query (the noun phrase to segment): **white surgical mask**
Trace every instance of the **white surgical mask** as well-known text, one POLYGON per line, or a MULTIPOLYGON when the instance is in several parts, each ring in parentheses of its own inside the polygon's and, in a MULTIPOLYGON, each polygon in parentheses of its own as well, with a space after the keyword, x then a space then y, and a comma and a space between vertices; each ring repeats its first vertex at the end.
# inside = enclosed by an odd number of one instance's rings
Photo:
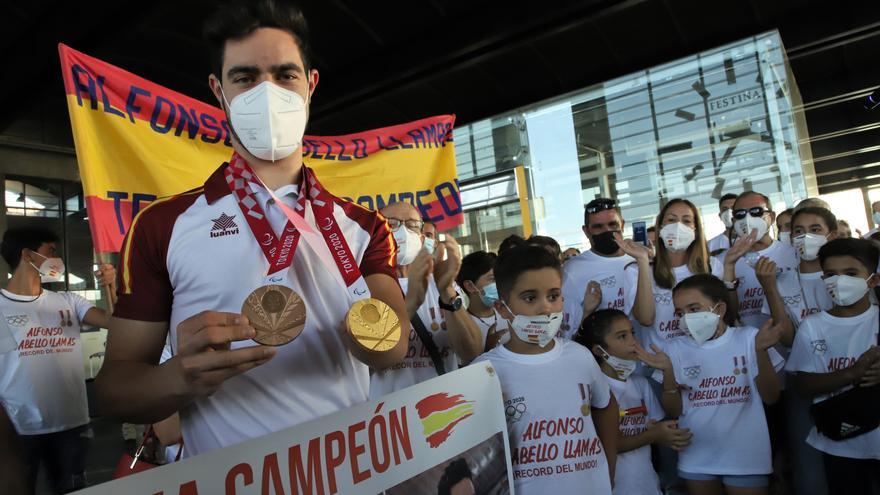
POLYGON ((702 345, 712 337, 716 331, 721 316, 713 312, 717 304, 709 309, 711 310, 691 313, 685 313, 681 318, 681 327, 692 336, 698 345, 702 345))
POLYGON ((274 161, 286 158, 301 146, 307 120, 307 111, 305 101, 298 93, 283 88, 268 81, 264 81, 256 86, 234 97, 231 102, 226 101, 231 125, 239 141, 251 154, 260 159, 274 161))
POLYGON ((819 249, 828 242, 827 237, 822 235, 810 233, 800 235, 796 236, 792 239, 792 243, 798 254, 801 259, 807 261, 817 260, 819 249))
POLYGON ((874 212, 872 215, 873 223, 874 221, 875 226, 880 227, 880 212, 874 212))
POLYGON ((720 218, 724 225, 728 229, 733 227, 733 213, 732 209, 728 209, 720 213, 720 218))
POLYGON ((422 247, 422 243, 420 235, 413 232, 404 225, 401 224, 397 230, 393 232, 393 236, 398 245, 397 262, 399 266, 405 266, 410 264, 414 261, 422 247))
POLYGON ((759 241, 768 233, 768 224, 763 217, 759 218, 754 217, 749 214, 747 214, 745 218, 735 222, 735 229, 739 237, 747 237, 753 230, 757 230, 757 235, 756 240, 759 241))
POLYGON ((778 241, 779 241, 786 244, 791 244, 791 232, 779 232, 778 237, 778 241))
MULTIPOLYGON (((510 324, 510 326, 520 340, 530 343, 536 343, 543 348, 554 339, 560 327, 562 320, 563 312, 556 312, 549 315, 536 315, 532 316, 520 315, 514 315, 514 319, 510 324)), ((506 308, 513 314, 509 307, 506 303, 502 301, 506 308)))
POLYGON ((667 249, 674 252, 680 252, 688 249, 695 239, 695 230, 692 228, 680 222, 676 222, 665 225, 660 231, 659 235, 663 241, 667 249))
POLYGON ((845 275, 835 275, 824 279, 825 286, 831 296, 834 303, 839 306, 849 306, 855 304, 867 293, 868 289, 867 279, 845 275))
POLYGON ((629 360, 610 355, 602 346, 598 346, 603 353, 603 358, 616 372, 621 380, 625 380, 637 369, 637 361, 633 360, 629 360))
POLYGON ((48 258, 35 251, 33 252, 45 260, 38 267, 31 262, 29 262, 32 267, 37 270, 40 275, 41 283, 59 282, 63 280, 63 276, 65 272, 65 266, 63 260, 60 258, 48 258))

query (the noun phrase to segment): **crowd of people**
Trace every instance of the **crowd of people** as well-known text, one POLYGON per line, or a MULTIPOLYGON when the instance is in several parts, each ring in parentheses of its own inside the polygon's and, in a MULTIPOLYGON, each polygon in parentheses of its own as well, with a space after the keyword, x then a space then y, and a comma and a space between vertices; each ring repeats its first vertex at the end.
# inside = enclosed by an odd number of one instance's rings
MULTIPOLYGON (((230 121, 234 153, 197 189, 154 202, 137 216, 126 238, 118 269, 104 265, 96 276, 119 295, 112 316, 76 296, 45 290, 39 285, 63 275, 54 233, 31 229, 7 230, 0 249, 13 274, 0 299, 5 325, 0 342, 0 493, 30 493, 41 463, 58 494, 86 486, 84 461, 89 432, 79 333, 83 323, 109 328, 106 358, 95 385, 102 413, 144 426, 172 449, 167 461, 221 449, 324 416, 475 363, 490 363, 500 381, 510 441, 512 476, 517 493, 660 494, 879 493, 880 469, 878 308, 874 290, 880 283, 877 231, 853 239, 825 202, 811 198, 777 214, 766 196, 754 191, 723 195, 718 205, 725 232, 707 241, 699 209, 686 198, 665 200, 644 242, 623 238, 626 221, 615 199, 597 198, 585 205, 583 229, 590 249, 562 248, 551 236, 508 237, 494 253, 479 250, 463 257, 460 246, 409 203, 392 203, 375 213, 331 195, 303 163, 301 143, 318 78, 302 13, 284 4, 263 0, 222 6, 205 26, 214 68, 207 82, 230 121), (381 350, 360 348, 346 319, 349 309, 365 296, 400 321, 400 338, 381 350), (296 331, 284 346, 259 345, 255 317, 279 303, 267 293, 299 305, 296 331), (204 226, 224 216, 242 224, 233 234, 210 238, 204 226)), ((437 490, 441 493, 475 493, 474 467, 458 458, 447 466, 437 490)), ((880 204, 874 204, 875 223, 880 223, 880 204)))

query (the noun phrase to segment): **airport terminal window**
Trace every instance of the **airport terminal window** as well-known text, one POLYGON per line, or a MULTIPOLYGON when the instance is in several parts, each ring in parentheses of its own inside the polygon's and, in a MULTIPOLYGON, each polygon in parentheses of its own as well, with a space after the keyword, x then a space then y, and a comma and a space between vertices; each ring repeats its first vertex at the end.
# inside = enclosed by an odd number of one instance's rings
POLYGON ((801 155, 796 125, 804 116, 794 111, 800 103, 779 35, 774 31, 629 75, 464 127, 455 137, 460 177, 476 178, 508 167, 512 155, 528 168, 529 198, 535 233, 554 236, 563 246, 583 246, 582 205, 597 196, 616 197, 628 223, 641 219, 651 224, 664 201, 677 197, 689 197, 702 211, 707 236, 715 235, 723 229, 717 214, 717 200, 722 193, 756 190, 769 196, 773 204, 792 204, 815 189, 814 179, 808 184, 810 157, 801 155), (569 179, 579 174, 580 182, 569 179))

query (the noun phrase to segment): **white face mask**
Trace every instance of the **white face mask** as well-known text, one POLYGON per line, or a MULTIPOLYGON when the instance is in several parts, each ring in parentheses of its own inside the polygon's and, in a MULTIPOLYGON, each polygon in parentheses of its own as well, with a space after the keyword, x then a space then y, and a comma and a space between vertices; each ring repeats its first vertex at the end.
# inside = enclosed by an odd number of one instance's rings
POLYGON ((875 225, 876 226, 880 227, 880 212, 875 212, 872 214, 872 218, 875 225))
MULTIPOLYGON (((561 325, 563 313, 558 312, 547 315, 536 315, 532 316, 516 315, 510 325, 514 332, 520 340, 529 343, 536 343, 542 348, 555 338, 561 325)), ((506 308, 513 314, 508 305, 502 301, 506 308)))
POLYGON ((667 249, 673 252, 680 252, 688 249, 695 239, 695 230, 692 228, 680 222, 676 222, 665 225, 660 231, 659 235, 667 249))
POLYGON ((720 213, 720 218, 724 225, 728 229, 733 227, 733 213, 732 209, 728 209, 720 213))
POLYGON ((65 266, 63 260, 60 258, 48 258, 35 251, 33 252, 45 260, 38 267, 31 262, 29 262, 32 267, 37 270, 40 275, 41 283, 47 283, 63 281, 63 276, 65 272, 65 266))
POLYGON ((621 380, 625 380, 637 369, 637 361, 633 360, 629 360, 610 355, 605 349, 598 345, 603 354, 603 358, 617 373, 621 380))
POLYGON ((845 275, 835 275, 824 279, 825 286, 831 296, 834 303, 839 306, 849 306, 855 304, 867 293, 868 289, 867 279, 845 275))
POLYGON ((399 266, 405 266, 410 264, 414 261, 422 247, 422 242, 419 234, 414 233, 404 225, 402 223, 397 230, 393 232, 393 236, 398 245, 397 262, 399 266))
POLYGON ((263 160, 276 161, 287 157, 301 146, 307 121, 307 111, 305 101, 298 93, 280 87, 268 81, 264 81, 251 89, 234 97, 231 102, 226 102, 232 127, 240 143, 254 156, 263 160))
POLYGON ((711 310, 691 313, 685 313, 681 318, 681 328, 688 332, 694 339, 698 345, 702 345, 714 335, 717 329, 720 316, 713 312, 717 304, 709 309, 711 310))
POLYGON ((791 232, 779 232, 778 237, 778 241, 779 241, 786 244, 791 244, 791 232))
POLYGON ((817 260, 819 249, 828 242, 828 239, 824 236, 817 234, 808 233, 797 236, 792 239, 792 243, 798 254, 801 259, 807 261, 817 260))
POLYGON ((767 234, 769 225, 763 217, 759 218, 754 217, 749 214, 747 214, 745 218, 735 222, 735 229, 739 237, 747 237, 753 230, 757 230, 757 235, 756 240, 759 241, 767 234))

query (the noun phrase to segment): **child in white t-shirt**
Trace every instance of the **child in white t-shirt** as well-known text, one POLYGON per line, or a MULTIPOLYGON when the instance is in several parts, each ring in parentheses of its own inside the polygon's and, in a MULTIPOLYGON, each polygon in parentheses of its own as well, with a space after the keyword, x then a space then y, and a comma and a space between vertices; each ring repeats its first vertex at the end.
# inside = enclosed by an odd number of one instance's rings
MULTIPOLYGON (((878 308, 870 302, 869 289, 877 287, 880 277, 875 271, 880 254, 872 241, 848 238, 832 240, 820 248, 818 255, 823 271, 824 281, 834 303, 830 310, 807 316, 798 329, 787 370, 797 373, 795 381, 798 390, 818 403, 854 387, 877 387, 880 383, 880 348, 878 344, 878 308)), ((847 439, 836 441, 813 428, 806 439, 809 444, 823 452, 823 456, 829 493, 878 493, 870 487, 880 485, 880 427, 847 439)))
POLYGON ((519 494, 554 494, 585 493, 610 495, 617 453, 618 408, 607 383, 595 360, 584 347, 574 342, 556 337, 562 320, 561 274, 559 260, 542 247, 518 246, 502 252, 495 265, 495 278, 500 298, 496 307, 512 328, 509 342, 478 357, 475 362, 490 361, 499 377, 502 389, 510 439, 515 490, 519 494))
POLYGON ((654 378, 663 383, 662 403, 668 415, 679 418, 679 427, 689 429, 693 434, 691 444, 680 452, 678 469, 691 494, 766 494, 769 482, 768 475, 772 473, 770 439, 762 401, 771 405, 779 397, 779 381, 776 373, 785 361, 771 347, 779 341, 780 329, 768 322, 759 330, 752 327, 735 327, 736 310, 728 304, 728 291, 722 281, 712 275, 700 274, 688 278, 677 284, 673 291, 673 299, 677 315, 681 318, 681 327, 692 337, 672 340, 663 354, 657 346, 653 346, 654 354, 638 349, 640 359, 657 370, 654 378))
POLYGON ((618 456, 613 494, 618 495, 661 495, 660 483, 651 461, 651 444, 665 444, 679 451, 690 443, 691 433, 686 429, 678 429, 676 420, 662 421, 665 413, 646 378, 633 373, 637 365, 637 343, 631 323, 625 314, 619 310, 607 309, 594 312, 585 318, 574 340, 588 348, 595 355, 617 401, 620 413, 618 444, 618 456))
POLYGON ((455 282, 464 290, 468 297, 467 312, 481 332, 483 351, 487 351, 506 342, 509 338, 506 320, 500 317, 494 305, 498 298, 498 292, 493 270, 497 256, 493 253, 482 251, 476 251, 464 257, 455 282))

